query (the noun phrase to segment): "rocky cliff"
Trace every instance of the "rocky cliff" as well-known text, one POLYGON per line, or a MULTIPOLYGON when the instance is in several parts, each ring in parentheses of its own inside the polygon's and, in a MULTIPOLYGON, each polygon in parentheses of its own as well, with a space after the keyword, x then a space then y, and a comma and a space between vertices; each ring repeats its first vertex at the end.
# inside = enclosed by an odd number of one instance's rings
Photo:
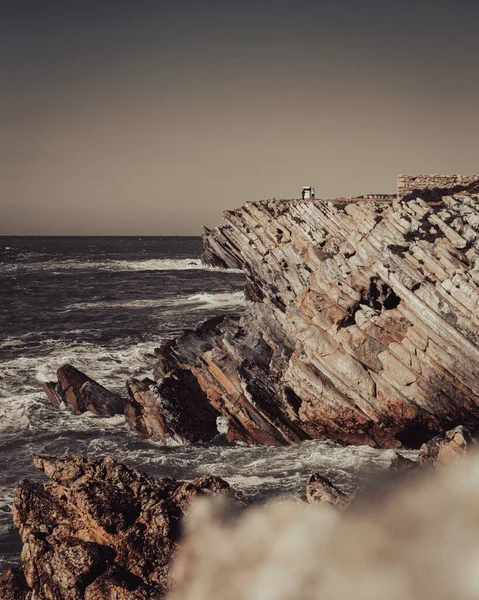
MULTIPOLYGON (((479 193, 450 193, 442 188, 430 202, 420 198, 329 200, 273 200, 246 203, 240 209, 224 212, 225 225, 204 234, 205 261, 216 266, 241 267, 246 275, 247 311, 242 317, 215 319, 159 349, 158 383, 141 390, 155 407, 156 438, 162 440, 192 428, 180 407, 195 401, 187 393, 170 393, 187 372, 199 387, 190 386, 198 402, 213 407, 201 441, 217 433, 211 425, 214 416, 229 439, 256 443, 291 444, 309 438, 330 438, 341 442, 386 447, 415 446, 460 423, 476 429, 479 419, 479 193), (173 397, 175 420, 169 417, 173 397)), ((138 423, 146 415, 140 394, 132 392, 138 423)))

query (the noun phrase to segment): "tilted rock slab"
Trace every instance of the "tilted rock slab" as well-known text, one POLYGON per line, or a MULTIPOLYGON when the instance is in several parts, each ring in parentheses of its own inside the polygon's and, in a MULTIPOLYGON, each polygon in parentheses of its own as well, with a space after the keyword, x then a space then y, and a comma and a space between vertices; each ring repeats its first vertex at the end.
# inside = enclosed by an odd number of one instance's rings
POLYGON ((243 504, 245 500, 219 477, 206 476, 187 482, 165 479, 155 480, 108 457, 104 459, 85 459, 78 457, 57 458, 49 456, 35 457, 34 464, 52 480, 44 484, 24 480, 16 487, 13 510, 15 524, 19 529, 23 544, 20 567, 6 571, 0 579, 0 599, 51 600, 158 599, 169 586, 170 562, 178 543, 181 519, 197 496, 222 494, 243 504))
POLYGON ((340 442, 385 447, 417 447, 435 435, 462 424, 474 430, 479 422, 479 194, 456 194, 429 203, 421 199, 387 201, 364 199, 248 202, 241 208, 223 213, 227 224, 205 234, 206 259, 211 262, 213 252, 226 266, 240 265, 246 273, 247 311, 242 317, 216 319, 164 346, 161 363, 166 366, 171 382, 176 372, 191 371, 213 409, 222 414, 228 439, 255 443, 292 444, 310 438, 329 438, 340 442))
POLYGON ((42 385, 47 396, 56 407, 63 405, 70 406, 75 414, 80 414, 88 411, 98 416, 112 416, 118 414, 123 414, 127 405, 127 400, 110 391, 72 365, 66 364, 57 369, 58 382, 47 382, 42 385))

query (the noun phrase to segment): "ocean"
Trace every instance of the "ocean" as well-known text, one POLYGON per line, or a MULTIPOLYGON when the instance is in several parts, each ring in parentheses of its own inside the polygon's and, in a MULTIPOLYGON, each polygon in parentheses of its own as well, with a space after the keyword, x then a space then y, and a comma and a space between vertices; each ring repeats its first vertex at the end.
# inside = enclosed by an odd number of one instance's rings
POLYGON ((15 483, 24 478, 43 480, 31 463, 34 454, 102 456, 108 455, 157 477, 166 476, 186 479, 209 473, 223 476, 228 482, 239 486, 259 502, 303 495, 306 481, 313 471, 318 471, 349 491, 360 482, 388 468, 392 452, 362 447, 341 447, 330 442, 312 441, 289 448, 258 447, 230 444, 221 438, 207 446, 165 446, 139 438, 125 423, 123 417, 101 418, 88 414, 77 416, 53 406, 42 391, 42 382, 56 379, 55 372, 60 365, 70 363, 110 389, 126 396, 125 383, 129 376, 150 376, 155 364, 153 349, 163 341, 216 315, 244 311, 243 278, 242 273, 205 267, 201 262, 201 239, 197 237, 0 237, 0 569, 18 559, 21 543, 12 523, 11 507, 15 483))

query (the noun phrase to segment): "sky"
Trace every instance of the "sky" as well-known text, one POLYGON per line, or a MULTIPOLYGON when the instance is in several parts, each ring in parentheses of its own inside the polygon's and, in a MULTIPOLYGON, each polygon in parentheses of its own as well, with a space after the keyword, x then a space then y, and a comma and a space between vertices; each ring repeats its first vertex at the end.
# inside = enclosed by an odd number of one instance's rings
POLYGON ((222 212, 254 199, 299 197, 302 185, 315 185, 317 197, 327 198, 374 193, 394 193, 398 173, 478 173, 479 105, 479 0, 235 0, 0 0, 0 235, 198 235, 204 226, 220 224, 222 212))

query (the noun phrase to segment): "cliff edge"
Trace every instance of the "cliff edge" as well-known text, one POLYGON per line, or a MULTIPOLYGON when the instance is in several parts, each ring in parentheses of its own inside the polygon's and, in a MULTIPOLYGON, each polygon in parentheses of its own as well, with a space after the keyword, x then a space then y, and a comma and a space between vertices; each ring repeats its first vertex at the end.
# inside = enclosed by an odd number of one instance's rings
MULTIPOLYGON (((310 438, 326 438, 349 444, 367 444, 380 447, 417 447, 432 436, 462 423, 475 430, 479 421, 479 192, 479 175, 461 179, 461 190, 457 178, 429 187, 417 177, 405 187, 403 175, 399 197, 326 200, 270 200, 246 203, 240 209, 224 212, 225 224, 204 234, 204 261, 215 266, 242 268, 246 275, 247 312, 241 317, 215 319, 159 348, 158 383, 142 390, 141 401, 133 391, 130 423, 140 423, 144 417, 145 393, 155 405, 154 419, 167 421, 172 406, 183 406, 188 389, 214 410, 218 423, 229 439, 254 443, 291 444, 310 438), (181 393, 170 392, 187 373, 196 383, 181 393)), ((171 423, 155 429, 173 436, 171 423)), ((176 430, 192 429, 176 418, 176 430)))

